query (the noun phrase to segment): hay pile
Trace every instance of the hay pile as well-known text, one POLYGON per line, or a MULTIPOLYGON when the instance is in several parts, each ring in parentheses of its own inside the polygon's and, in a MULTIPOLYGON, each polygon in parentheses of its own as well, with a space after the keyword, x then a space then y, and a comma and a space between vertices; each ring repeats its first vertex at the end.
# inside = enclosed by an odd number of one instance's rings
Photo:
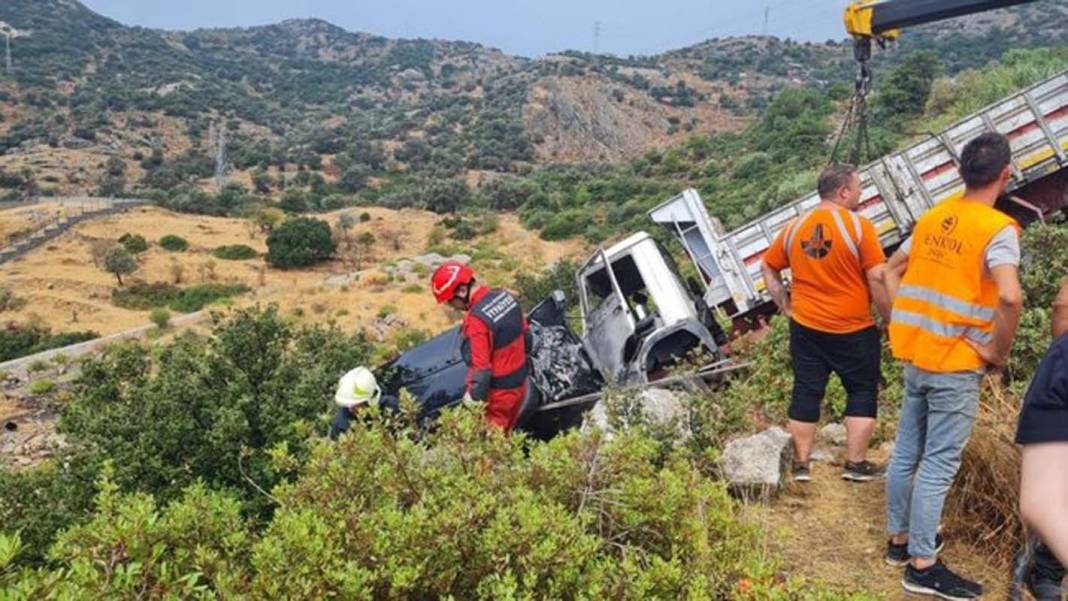
POLYGON ((982 394, 979 411, 970 441, 965 450, 960 471, 947 499, 943 517, 947 536, 968 541, 986 553, 999 566, 1006 567, 1010 564, 1023 539, 1018 511, 1020 458, 1019 448, 1013 444, 1021 400, 1007 392, 1003 386, 992 378, 988 378, 982 394))

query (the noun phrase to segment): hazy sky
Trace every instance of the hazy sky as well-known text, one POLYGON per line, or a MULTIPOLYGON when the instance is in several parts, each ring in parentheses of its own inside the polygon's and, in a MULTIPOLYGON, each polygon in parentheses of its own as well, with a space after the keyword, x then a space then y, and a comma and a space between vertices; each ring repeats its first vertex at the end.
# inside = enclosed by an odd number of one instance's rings
POLYGON ((362 31, 390 37, 417 37, 472 41, 499 48, 508 53, 532 57, 565 49, 594 50, 595 24, 599 22, 599 51, 622 55, 655 53, 688 45, 713 37, 762 33, 765 8, 769 11, 767 32, 781 37, 815 41, 845 38, 840 12, 847 0, 222 0, 82 0, 94 11, 129 25, 182 30, 209 27, 247 26, 274 23, 290 18, 319 17, 351 31, 362 31))

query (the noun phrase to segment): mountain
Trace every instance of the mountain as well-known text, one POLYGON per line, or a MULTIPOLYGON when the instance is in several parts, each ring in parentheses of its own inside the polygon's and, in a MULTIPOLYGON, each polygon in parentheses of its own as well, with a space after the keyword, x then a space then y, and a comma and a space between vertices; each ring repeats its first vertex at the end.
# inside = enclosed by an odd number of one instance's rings
MULTIPOLYGON (((715 39, 661 55, 630 58, 563 52, 534 60, 510 56, 479 44, 426 39, 404 40, 350 32, 318 19, 291 20, 270 26, 173 32, 126 26, 91 11, 75 0, 8 0, 0 5, 0 30, 11 30, 12 72, 0 78, 0 166, 8 172, 30 171, 39 187, 60 192, 89 191, 102 184, 106 156, 123 160, 123 181, 165 190, 211 175, 219 138, 223 136, 233 179, 264 192, 283 188, 293 170, 311 170, 325 183, 340 183, 348 194, 406 178, 463 176, 473 184, 499 173, 522 173, 542 164, 630 161, 651 149, 677 145, 693 134, 739 130, 784 87, 813 85, 826 86, 852 79, 851 48, 847 42, 803 43, 769 37, 715 39)), ((900 49, 876 60, 891 65, 911 49, 933 49, 949 72, 980 65, 1009 47, 1051 44, 1068 28, 1068 8, 1048 1, 908 31, 900 49)))

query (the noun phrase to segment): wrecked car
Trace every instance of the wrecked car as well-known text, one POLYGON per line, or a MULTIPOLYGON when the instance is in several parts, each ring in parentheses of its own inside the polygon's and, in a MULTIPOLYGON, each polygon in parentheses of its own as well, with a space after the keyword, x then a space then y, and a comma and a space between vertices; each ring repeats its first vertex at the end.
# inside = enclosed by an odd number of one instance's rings
MULTIPOLYGON (((597 400, 542 409, 548 405, 598 392, 607 383, 624 385, 641 384, 661 378, 680 360, 696 352, 710 355, 713 360, 721 359, 719 348, 725 341, 698 288, 684 282, 673 259, 648 233, 640 232, 606 249, 598 250, 576 274, 581 335, 571 329, 564 293, 559 290, 533 308, 527 316, 531 331, 529 355, 531 384, 521 409, 517 428, 543 440, 581 423, 582 415, 597 400)), ((419 404, 421 417, 432 421, 443 409, 458 404, 464 395, 467 367, 463 359, 462 336, 457 326, 404 353, 378 370, 385 404, 395 406, 400 389, 407 389, 419 404)))

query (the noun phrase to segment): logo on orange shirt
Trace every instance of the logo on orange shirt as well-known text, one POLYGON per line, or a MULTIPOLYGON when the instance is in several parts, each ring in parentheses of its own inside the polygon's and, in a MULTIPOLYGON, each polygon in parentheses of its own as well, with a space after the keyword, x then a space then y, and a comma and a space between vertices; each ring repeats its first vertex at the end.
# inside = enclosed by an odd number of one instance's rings
POLYGON ((817 224, 810 239, 806 240, 802 240, 801 245, 805 254, 814 259, 821 259, 825 257, 829 254, 832 243, 830 239, 825 239, 824 235, 823 224, 817 224))

